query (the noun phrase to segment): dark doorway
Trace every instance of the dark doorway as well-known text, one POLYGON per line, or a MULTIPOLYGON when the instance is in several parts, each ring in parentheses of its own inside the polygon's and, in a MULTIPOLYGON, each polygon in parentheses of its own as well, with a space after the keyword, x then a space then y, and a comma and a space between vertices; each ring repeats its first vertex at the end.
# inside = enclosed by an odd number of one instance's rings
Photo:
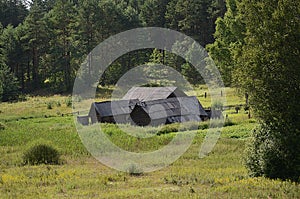
POLYGON ((135 107, 130 114, 131 118, 136 125, 141 126, 147 126, 151 123, 151 119, 147 112, 145 111, 143 107, 137 105, 136 107, 135 105, 135 107))

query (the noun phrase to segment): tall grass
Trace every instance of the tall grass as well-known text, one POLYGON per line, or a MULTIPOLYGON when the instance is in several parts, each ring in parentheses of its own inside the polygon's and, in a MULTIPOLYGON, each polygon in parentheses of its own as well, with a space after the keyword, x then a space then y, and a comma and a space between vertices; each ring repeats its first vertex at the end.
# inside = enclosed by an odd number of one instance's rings
MULTIPOLYGON (((110 169, 95 160, 84 147, 73 123, 72 116, 62 117, 61 114, 71 113, 71 108, 65 103, 68 97, 54 96, 49 98, 39 97, 30 98, 25 102, 12 104, 0 103, 0 123, 2 127, 0 131, 0 198, 31 198, 35 197, 42 198, 299 198, 300 192, 299 184, 277 180, 271 180, 263 178, 249 178, 247 172, 242 163, 243 152, 245 147, 245 141, 256 124, 255 119, 248 119, 246 113, 241 110, 239 114, 235 114, 235 110, 227 110, 228 117, 233 125, 226 125, 222 130, 221 137, 214 149, 206 158, 198 159, 199 150, 207 131, 208 123, 196 124, 192 123, 181 127, 176 124, 155 128, 142 128, 136 129, 129 125, 120 126, 109 124, 103 124, 102 128, 107 136, 112 142, 126 150, 137 152, 144 152, 156 150, 169 143, 179 130, 189 134, 191 129, 195 129, 196 135, 191 146, 185 154, 168 167, 158 171, 137 176, 110 169), (22 156, 27 145, 37 139, 41 139, 52 142, 62 155, 63 165, 52 165, 26 166, 22 165, 22 156), (47 109, 47 102, 53 102, 52 109, 47 109), (141 132, 146 138, 137 138, 141 132), (125 132, 131 132, 130 136, 125 132)), ((225 88, 229 96, 229 103, 238 104, 242 102, 239 97, 234 96, 234 89, 225 88)), ((197 90, 201 101, 205 88, 197 90)), ((138 173, 138 168, 129 167, 133 173, 138 173)), ((109 94, 110 90, 105 89, 98 91, 109 94)))

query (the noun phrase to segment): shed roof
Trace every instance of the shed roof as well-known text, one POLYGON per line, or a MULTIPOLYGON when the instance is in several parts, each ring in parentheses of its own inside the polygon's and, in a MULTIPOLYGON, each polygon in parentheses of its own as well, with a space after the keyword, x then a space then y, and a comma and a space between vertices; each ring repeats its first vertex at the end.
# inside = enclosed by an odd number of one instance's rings
POLYGON ((116 115, 130 114, 135 105, 138 103, 138 100, 134 100, 126 100, 112 101, 100 102, 96 102, 92 103, 91 108, 89 114, 90 115, 92 114, 92 110, 96 110, 99 113, 100 117, 107 117, 111 116, 116 115))
POLYGON ((157 119, 166 117, 179 116, 186 118, 187 118, 188 121, 190 117, 203 115, 203 116, 207 116, 206 112, 205 111, 201 105, 196 97, 192 96, 193 97, 183 97, 164 99, 150 101, 142 102, 140 106, 144 109, 145 112, 147 112, 151 119, 157 119))
POLYGON ((162 99, 166 99, 172 97, 182 97, 187 96, 185 93, 176 87, 132 87, 125 95, 122 99, 124 100, 137 99, 141 101, 146 101, 162 99))

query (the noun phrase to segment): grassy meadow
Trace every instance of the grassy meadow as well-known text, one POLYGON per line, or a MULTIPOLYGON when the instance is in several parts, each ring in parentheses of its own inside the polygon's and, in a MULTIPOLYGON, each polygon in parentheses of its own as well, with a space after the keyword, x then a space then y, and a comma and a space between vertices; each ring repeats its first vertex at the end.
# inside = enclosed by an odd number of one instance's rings
MULTIPOLYGON (((254 118, 248 119, 248 115, 243 109, 237 114, 234 109, 224 111, 228 116, 228 120, 222 131, 221 137, 212 152, 205 158, 199 159, 198 155, 201 144, 207 132, 207 123, 201 124, 192 144, 186 153, 171 165, 161 170, 150 173, 143 173, 139 175, 134 175, 114 170, 103 165, 92 157, 83 145, 76 130, 72 113, 71 100, 70 96, 52 96, 48 97, 28 97, 26 101, 15 103, 0 103, 0 198, 250 198, 300 198, 300 185, 290 182, 260 178, 249 178, 243 164, 243 156, 245 145, 251 134, 251 130, 257 125, 254 118), (46 141, 59 150, 61 156, 60 165, 42 165, 32 166, 23 164, 22 159, 23 154, 30 144, 42 140, 46 141)), ((113 124, 104 124, 105 132, 114 143, 127 150, 136 151, 150 151, 158 149, 170 141, 176 133, 172 125, 161 128, 161 134, 142 140, 124 134, 113 124)), ((243 104, 245 100, 237 95, 235 89, 226 88, 227 104, 232 106, 243 104)), ((197 96, 205 108, 210 106, 209 98, 204 98, 205 87, 198 87, 197 96)), ((111 93, 111 89, 100 89, 98 94, 99 100, 106 100, 111 93)), ((153 131, 156 129, 147 129, 153 131)))

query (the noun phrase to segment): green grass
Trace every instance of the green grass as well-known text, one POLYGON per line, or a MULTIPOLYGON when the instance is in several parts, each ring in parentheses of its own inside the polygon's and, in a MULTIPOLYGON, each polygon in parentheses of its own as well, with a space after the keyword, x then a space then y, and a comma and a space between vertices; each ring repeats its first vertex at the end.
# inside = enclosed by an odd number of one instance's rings
MULTIPOLYGON (((237 93, 236 89, 226 87, 224 91, 223 92, 223 96, 221 96, 221 92, 216 94, 216 96, 217 98, 225 101, 227 103, 223 105, 226 106, 233 106, 240 105, 245 103, 245 101, 241 95, 237 93)), ((188 95, 196 95, 199 100, 203 106, 203 107, 207 108, 212 106, 211 97, 210 93, 207 87, 208 86, 200 85, 202 86, 197 86, 193 89, 196 89, 192 92, 188 93, 188 95), (205 99, 205 92, 207 93, 207 97, 205 99)))
MULTIPOLYGON (((249 178, 242 162, 245 144, 250 135, 251 131, 256 125, 255 119, 248 119, 247 115, 243 110, 236 114, 234 109, 225 111, 232 124, 224 127, 222 131, 221 137, 213 150, 206 158, 198 159, 199 150, 207 131, 207 124, 203 123, 197 132, 192 144, 186 153, 171 165, 161 170, 139 176, 134 176, 108 168, 97 161, 87 152, 80 139, 73 122, 73 117, 69 115, 72 111, 67 102, 69 97, 54 96, 48 98, 40 97, 28 98, 27 101, 13 104, 5 103, 0 103, 0 198, 269 198, 299 198, 300 192, 299 184, 277 180, 271 180, 264 178, 249 178), (40 139, 45 140, 60 151, 63 165, 50 165, 30 166, 22 164, 22 156, 25 150, 33 142, 40 139), (48 109, 48 103, 51 103, 52 109, 48 109)), ((116 126, 111 124, 101 125, 111 141, 124 149, 137 152, 152 151, 160 148, 170 141, 176 134, 174 126, 158 128, 149 128, 139 129, 155 136, 149 138, 141 139, 127 135, 116 126), (167 134, 156 135, 154 134, 163 128, 167 128, 167 134)), ((243 103, 243 99, 236 97, 235 90, 227 88, 228 102, 233 105, 243 103)), ((124 125, 119 128, 127 128, 132 130, 130 126, 124 125)), ((199 89, 198 94, 204 91, 199 89)), ((105 89, 104 94, 109 92, 105 89)), ((199 95, 200 100, 203 98, 199 95)))

